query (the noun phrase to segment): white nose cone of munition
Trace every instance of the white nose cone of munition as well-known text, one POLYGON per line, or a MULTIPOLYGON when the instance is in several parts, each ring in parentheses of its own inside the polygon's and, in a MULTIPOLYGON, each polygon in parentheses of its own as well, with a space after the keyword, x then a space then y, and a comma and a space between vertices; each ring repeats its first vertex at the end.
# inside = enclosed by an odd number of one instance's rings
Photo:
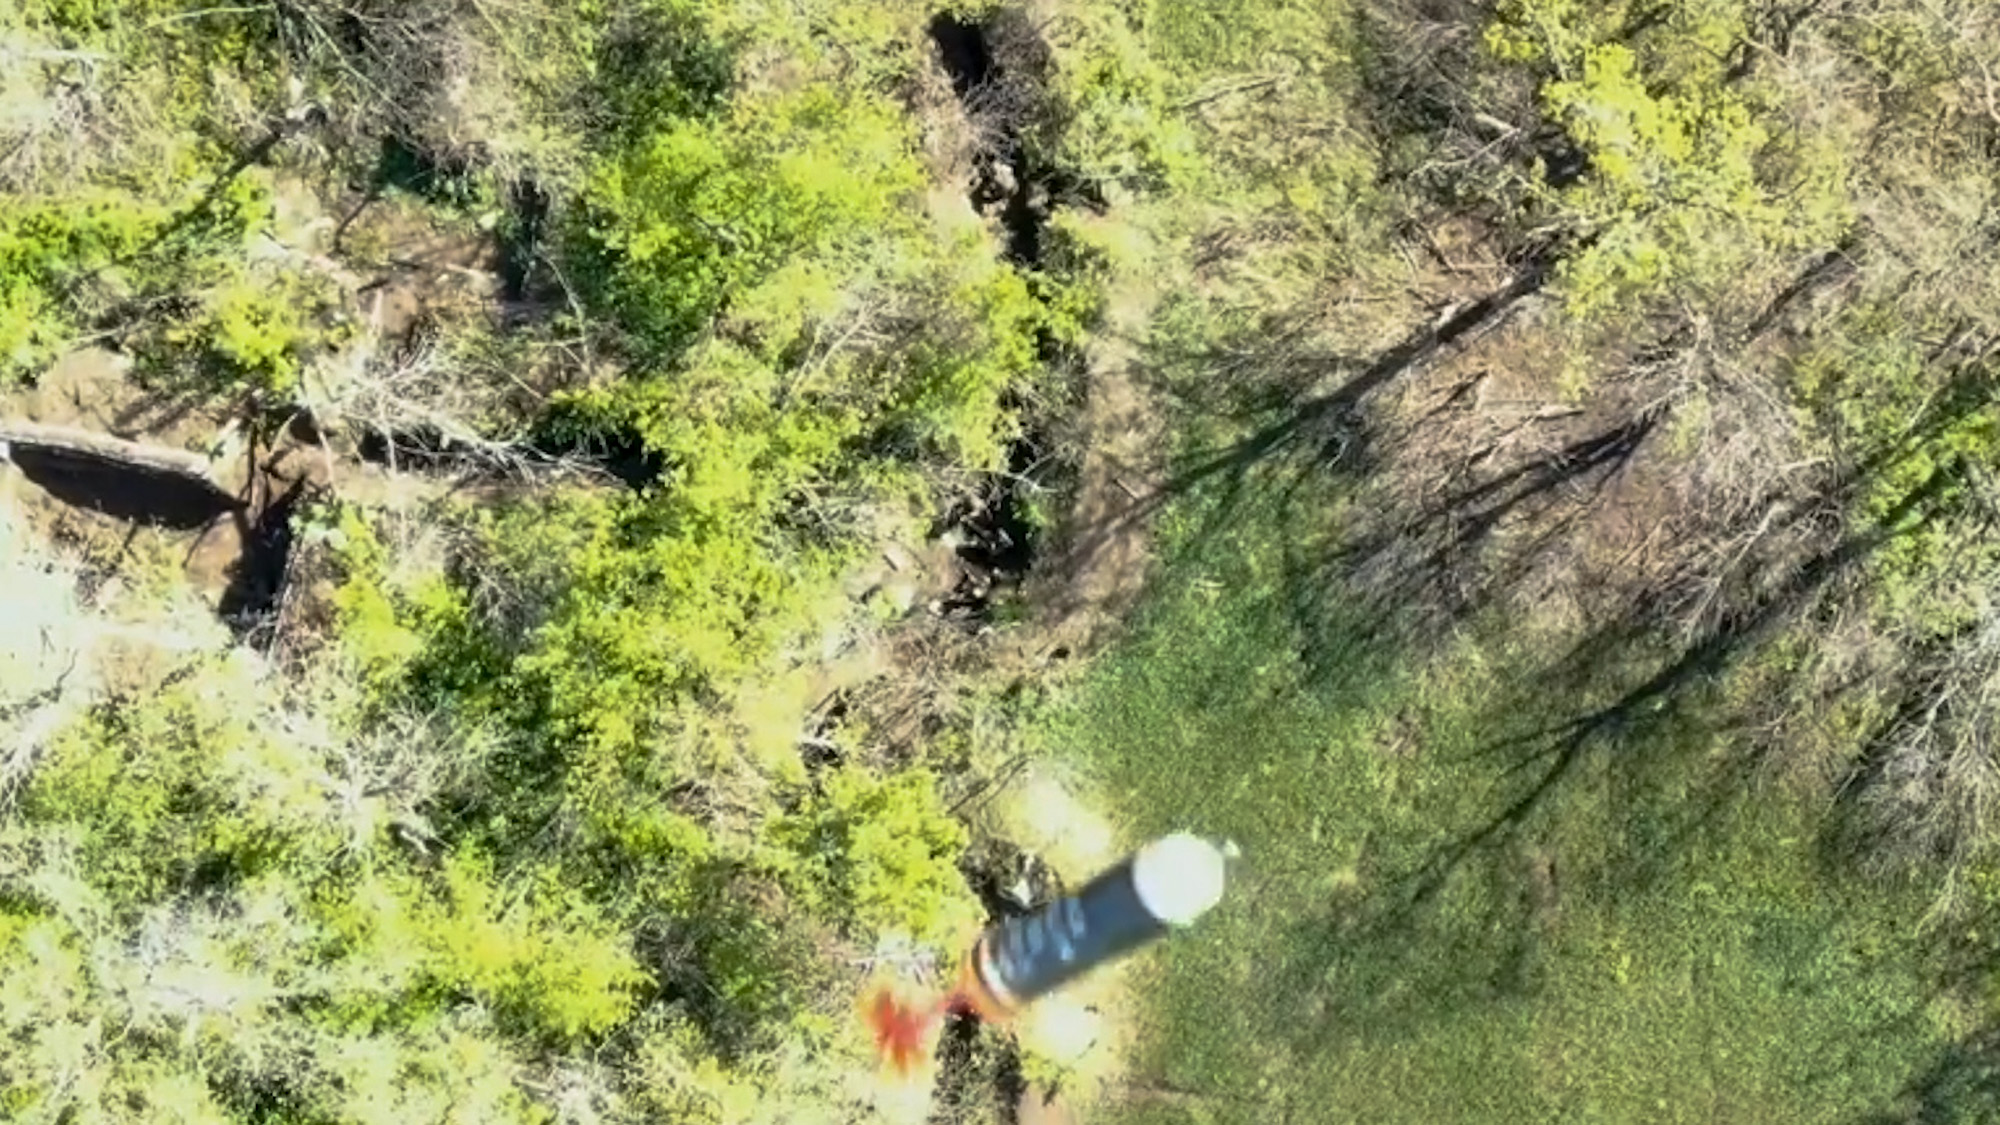
POLYGON ((1077 977, 1197 919, 1220 901, 1225 887, 1228 855, 1214 843, 1192 834, 1178 833, 1153 841, 1070 896, 1056 900, 1030 914, 1003 922, 986 931, 973 951, 967 990, 975 1008, 989 1017, 1003 1017, 1077 977))
POLYGON ((1226 858, 1222 849, 1209 841, 1185 832, 1165 836, 1140 850, 1132 859, 1132 881, 1141 904, 1158 920, 1170 926, 1188 926, 1219 902, 1226 884, 1226 858))

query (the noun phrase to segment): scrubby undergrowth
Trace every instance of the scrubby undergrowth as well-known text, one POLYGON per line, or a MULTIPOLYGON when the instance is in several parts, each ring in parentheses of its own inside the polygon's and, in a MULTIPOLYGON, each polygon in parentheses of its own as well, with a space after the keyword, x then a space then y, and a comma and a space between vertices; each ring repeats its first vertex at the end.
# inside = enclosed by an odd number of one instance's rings
POLYGON ((137 534, 72 472, 68 499, 107 507, 83 543, 36 543, 20 518, 0 526, 9 628, 0 659, 0 1106, 19 1120, 494 1121, 1004 1119, 1022 1076, 1162 1120, 1241 1118, 1367 1101, 1370 1119, 1976 1114, 1991 952, 1993 317, 1991 14, 1978 4, 1565 3, 1078 3, 696 2, 197 5, 31 0, 0 18, 0 411, 55 394, 54 361, 88 346, 115 353, 145 411, 93 423, 128 438, 186 434, 158 417, 219 419, 189 453, 245 492, 218 520, 263 562, 225 627, 179 593, 171 537, 137 534), (1138 1027, 1132 1080, 995 1031, 959 1038, 941 1102, 881 1085, 849 1006, 868 972, 935 977, 1017 876, 1031 901, 1133 839, 1073 824, 1026 856, 999 844, 1041 832, 1010 789, 1068 753, 1135 832, 1204 820, 1253 844, 1249 889, 1214 928, 1136 970, 1159 1004, 1106 1000, 1112 1028, 1138 1027), (1155 518, 1168 548, 1133 637, 1092 666, 1067 595, 1112 618, 1134 601, 1155 518))

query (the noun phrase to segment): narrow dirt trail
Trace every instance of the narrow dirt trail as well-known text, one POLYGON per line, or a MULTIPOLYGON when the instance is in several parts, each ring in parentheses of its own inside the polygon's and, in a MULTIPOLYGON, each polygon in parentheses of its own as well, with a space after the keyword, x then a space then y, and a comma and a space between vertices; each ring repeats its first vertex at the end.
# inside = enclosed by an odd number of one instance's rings
POLYGON ((1101 640, 1131 610, 1144 586, 1150 562, 1150 513, 1164 478, 1164 450, 1168 436, 1164 420, 1140 374, 1140 359, 1158 297, 1150 277, 1124 276, 1112 285, 1102 326, 1086 348, 1087 391, 1081 425, 1083 456, 1074 504, 1060 524, 1046 566, 1027 592, 1037 623, 1027 639, 1042 655, 1059 650, 1080 651, 1101 640))
MULTIPOLYGON (((1151 562, 1151 515, 1164 480, 1167 425, 1143 377, 1143 352, 1159 296, 1152 280, 1133 271, 1112 282, 1102 323, 1086 346, 1086 394, 1075 437, 1082 449, 1075 494, 1024 594, 1031 613, 1027 626, 1004 635, 1010 651, 996 656, 997 666, 1022 668, 1031 677, 1055 659, 1082 656, 1102 645, 1122 624, 1144 590, 1151 562)), ((1025 1047, 1061 1066, 1069 1076, 1055 1095, 1031 1087, 1022 1091, 1013 1118, 1023 1125, 1078 1125, 1091 1119, 1090 1108, 1125 1083, 1133 1008, 1123 965, 1098 972, 1036 1005, 1016 1029, 1025 1047)), ((1118 859, 1125 842, 1087 788, 1068 777, 1059 762, 1031 763, 996 801, 996 828, 1012 843, 1050 863, 1072 887, 1118 859)))

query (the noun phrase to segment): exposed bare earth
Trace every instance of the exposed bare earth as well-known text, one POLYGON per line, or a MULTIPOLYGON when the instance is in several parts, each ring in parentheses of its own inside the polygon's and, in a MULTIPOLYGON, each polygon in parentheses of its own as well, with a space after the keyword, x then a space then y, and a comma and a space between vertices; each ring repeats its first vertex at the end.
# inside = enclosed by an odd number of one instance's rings
MULTIPOLYGON (((401 503, 440 495, 449 484, 362 463, 352 442, 291 428, 255 434, 224 404, 146 389, 130 377, 130 360, 114 351, 86 346, 59 359, 32 386, 0 401, 0 482, 25 518, 24 529, 77 550, 96 567, 112 572, 137 562, 177 566, 207 605, 222 612, 277 579, 248 572, 268 514, 312 488, 376 502, 401 503)), ((440 316, 497 316, 501 288, 493 239, 476 231, 439 229, 414 209, 392 201, 352 202, 337 223, 302 185, 286 184, 278 194, 278 218, 267 251, 333 280, 348 298, 350 319, 364 326, 359 338, 337 353, 318 356, 306 379, 314 387, 341 382, 382 361, 440 316)))
POLYGON ((1102 328, 1088 349, 1089 383, 1081 427, 1083 458, 1074 504, 1059 525, 1054 544, 1028 593, 1040 635, 1031 641, 1042 653, 1066 646, 1074 652, 1101 638, 1124 618, 1142 590, 1150 562, 1148 517, 1163 482, 1165 426, 1137 367, 1157 296, 1146 279, 1128 278, 1112 288, 1102 328))

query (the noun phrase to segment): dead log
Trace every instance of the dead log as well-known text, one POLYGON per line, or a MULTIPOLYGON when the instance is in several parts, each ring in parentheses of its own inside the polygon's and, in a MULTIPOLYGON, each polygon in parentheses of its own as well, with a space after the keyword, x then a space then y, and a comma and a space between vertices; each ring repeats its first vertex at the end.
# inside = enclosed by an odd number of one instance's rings
POLYGON ((222 489, 212 475, 209 459, 197 453, 125 440, 79 428, 0 420, 0 459, 11 460, 14 448, 40 451, 62 457, 84 459, 142 471, 188 478, 222 489))
POLYGON ((208 458, 184 450, 123 440, 94 431, 13 421, 0 421, 0 461, 10 462, 29 480, 58 501, 126 521, 181 530, 205 528, 221 517, 243 519, 245 504, 215 479, 208 458))

